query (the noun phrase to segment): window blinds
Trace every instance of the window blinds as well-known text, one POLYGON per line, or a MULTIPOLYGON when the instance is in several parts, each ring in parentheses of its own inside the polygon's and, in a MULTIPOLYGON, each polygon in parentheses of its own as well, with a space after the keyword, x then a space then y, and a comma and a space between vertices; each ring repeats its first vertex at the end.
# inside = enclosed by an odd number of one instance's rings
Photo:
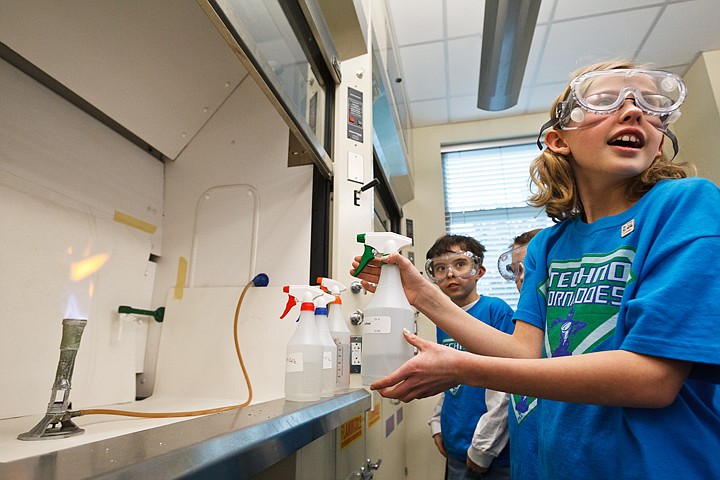
POLYGON ((472 236, 485 246, 486 250, 484 263, 487 273, 478 283, 478 293, 499 297, 516 309, 519 295, 513 282, 504 281, 497 270, 497 260, 500 254, 508 249, 514 238, 525 231, 553 225, 543 210, 527 206, 527 200, 530 194, 529 163, 540 153, 532 139, 522 143, 510 145, 474 146, 463 149, 457 146, 442 152, 446 229, 447 233, 472 236))

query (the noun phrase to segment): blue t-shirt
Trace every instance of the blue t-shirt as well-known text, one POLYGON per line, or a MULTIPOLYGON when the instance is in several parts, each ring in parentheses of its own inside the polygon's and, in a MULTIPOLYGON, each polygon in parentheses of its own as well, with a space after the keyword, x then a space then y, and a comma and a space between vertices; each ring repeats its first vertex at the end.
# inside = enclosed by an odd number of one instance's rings
POLYGON ((575 218, 541 231, 530 244, 525 262, 525 282, 515 317, 545 330, 543 356, 552 357, 620 349, 636 353, 691 362, 695 365, 674 402, 668 407, 655 409, 613 407, 542 400, 540 412, 539 451, 541 478, 549 479, 623 479, 676 478, 706 480, 720 477, 720 314, 720 276, 717 259, 720 248, 720 190, 708 180, 695 178, 661 181, 627 211, 589 224, 575 218))
POLYGON ((539 407, 540 399, 521 395, 511 394, 509 404, 508 429, 510 436, 510 460, 511 480, 535 480, 539 479, 538 449, 539 407))
MULTIPOLYGON (((485 402, 485 389, 461 384, 445 392, 440 418, 443 444, 449 455, 460 461, 465 462, 475 429, 481 416, 487 412, 487 406, 485 402)), ((506 333, 512 333, 514 326, 512 322, 513 310, 506 302, 499 298, 482 295, 479 299, 467 312, 474 317, 493 327, 506 333)), ((437 327, 437 339, 438 343, 460 350, 465 349, 441 329, 437 327)), ((491 466, 500 467, 509 465, 509 450, 507 446, 493 461, 491 466)))

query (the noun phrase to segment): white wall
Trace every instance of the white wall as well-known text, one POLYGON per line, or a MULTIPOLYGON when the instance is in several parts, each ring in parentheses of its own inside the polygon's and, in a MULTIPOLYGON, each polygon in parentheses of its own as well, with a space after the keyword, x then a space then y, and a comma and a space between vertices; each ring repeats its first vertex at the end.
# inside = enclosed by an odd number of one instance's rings
POLYGON ((684 80, 688 88, 688 97, 682 109, 682 115, 676 124, 670 127, 678 137, 680 148, 677 160, 694 162, 698 169, 698 175, 713 180, 716 184, 720 184, 720 167, 716 159, 720 150, 720 51, 712 51, 701 54, 685 76, 684 80))
POLYGON ((0 187, 0 210, 2 214, 0 273, 2 302, 5 313, 0 318, 4 341, 0 353, 0 364, 14 367, 0 369, 0 382, 8 393, 0 401, 0 417, 43 413, 46 409, 58 359, 62 319, 69 316, 88 319, 74 377, 72 398, 76 403, 93 405, 133 400, 135 395, 135 331, 129 326, 120 337, 117 307, 121 304, 149 305, 155 268, 148 261, 154 237, 148 232, 114 221, 116 210, 156 226, 162 223, 163 200, 162 191, 163 167, 161 163, 3 61, 0 62, 0 187), (106 254, 108 259, 98 273, 76 282, 70 279, 72 264, 106 254), (77 301, 78 310, 66 310, 72 294, 77 301))
MULTIPOLYGON (((258 273, 269 275, 271 287, 289 284, 306 284, 309 276, 312 176, 312 166, 287 167, 289 129, 253 81, 248 77, 175 161, 167 164, 165 170, 165 228, 162 256, 159 261, 153 299, 153 305, 164 305, 167 298, 174 298, 176 283, 190 286, 187 276, 178 267, 181 256, 190 263, 188 267, 192 271, 192 249, 197 205, 203 194, 213 187, 242 184, 251 186, 256 192, 260 210, 257 234, 258 240, 256 270, 248 275, 244 268, 228 284, 226 272, 218 271, 216 276, 224 281, 209 286, 244 285, 258 273)), ((248 197, 247 204, 239 203, 233 211, 219 212, 216 223, 209 226, 219 229, 237 225, 242 229, 253 229, 249 204, 254 200, 248 197)), ((141 394, 151 394, 156 350, 162 326, 152 325, 145 372, 140 389, 141 394)), ((225 247, 215 253, 220 256, 235 256, 237 242, 229 235, 225 247)), ((280 296, 279 304, 266 306, 267 310, 281 314, 286 299, 280 296)), ((266 346, 284 359, 285 344, 271 344, 266 346)), ((241 257, 248 258, 250 245, 242 245, 241 257)), ((275 398, 283 395, 279 390, 275 398)))

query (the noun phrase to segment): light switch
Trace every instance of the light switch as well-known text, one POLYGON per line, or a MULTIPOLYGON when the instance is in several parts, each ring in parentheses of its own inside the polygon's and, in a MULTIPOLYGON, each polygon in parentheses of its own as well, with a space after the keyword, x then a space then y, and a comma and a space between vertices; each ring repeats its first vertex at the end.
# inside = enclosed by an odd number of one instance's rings
POLYGON ((347 177, 348 180, 362 184, 364 183, 364 179, 363 156, 359 154, 352 152, 348 152, 347 177))

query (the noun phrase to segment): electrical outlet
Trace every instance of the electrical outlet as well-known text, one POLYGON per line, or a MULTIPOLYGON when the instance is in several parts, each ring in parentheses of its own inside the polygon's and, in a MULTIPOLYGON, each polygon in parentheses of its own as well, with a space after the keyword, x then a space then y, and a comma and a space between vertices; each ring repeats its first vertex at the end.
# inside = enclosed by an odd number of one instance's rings
POLYGON ((350 373, 361 373, 362 344, 362 336, 351 335, 350 340, 351 350, 351 354, 350 373))

